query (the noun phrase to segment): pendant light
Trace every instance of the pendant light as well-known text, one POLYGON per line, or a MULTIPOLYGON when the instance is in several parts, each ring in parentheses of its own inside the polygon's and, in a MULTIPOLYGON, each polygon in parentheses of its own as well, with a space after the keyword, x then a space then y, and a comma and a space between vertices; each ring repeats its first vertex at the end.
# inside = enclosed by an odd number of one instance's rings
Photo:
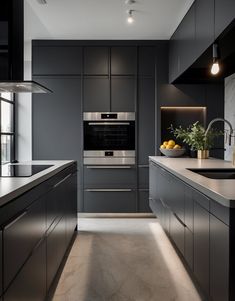
POLYGON ((214 76, 218 75, 219 71, 220 73, 219 55, 218 45, 219 44, 215 43, 215 0, 214 1, 214 23, 213 34, 213 38, 214 42, 212 46, 213 56, 213 60, 211 68, 211 70, 210 70, 212 75, 214 76))

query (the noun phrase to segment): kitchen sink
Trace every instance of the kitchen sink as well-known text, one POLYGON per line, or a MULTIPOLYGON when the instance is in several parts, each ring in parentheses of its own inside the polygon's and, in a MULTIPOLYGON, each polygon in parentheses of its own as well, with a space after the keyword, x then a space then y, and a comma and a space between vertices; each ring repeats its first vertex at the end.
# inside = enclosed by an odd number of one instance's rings
POLYGON ((225 168, 227 169, 221 168, 216 169, 214 168, 210 168, 206 169, 200 168, 194 168, 190 169, 191 168, 187 169, 193 172, 201 175, 208 178, 215 179, 235 179, 235 168, 225 168))

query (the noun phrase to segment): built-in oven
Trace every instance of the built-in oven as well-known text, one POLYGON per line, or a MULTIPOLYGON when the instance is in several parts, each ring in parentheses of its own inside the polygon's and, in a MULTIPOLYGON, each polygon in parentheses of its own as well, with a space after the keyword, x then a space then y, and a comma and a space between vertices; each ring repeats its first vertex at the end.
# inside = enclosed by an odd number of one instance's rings
POLYGON ((135 112, 118 112, 114 113, 102 112, 86 112, 83 117, 84 125, 84 164, 89 165, 131 165, 135 164, 135 112))

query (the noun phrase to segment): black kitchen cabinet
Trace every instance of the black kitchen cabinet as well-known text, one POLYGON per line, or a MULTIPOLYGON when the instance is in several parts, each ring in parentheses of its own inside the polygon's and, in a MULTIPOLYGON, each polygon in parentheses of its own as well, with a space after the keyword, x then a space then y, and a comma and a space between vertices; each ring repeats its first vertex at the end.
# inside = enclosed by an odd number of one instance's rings
POLYGON ((46 230, 46 212, 45 203, 46 197, 42 196, 42 197, 34 202, 30 207, 25 209, 16 216, 11 219, 3 228, 3 237, 4 245, 3 249, 4 269, 4 291, 8 287, 10 283, 23 265, 29 256, 31 252, 34 247, 43 236, 46 230), (16 249, 17 251, 17 257, 16 254, 16 249))
POLYGON ((111 47, 111 75, 135 75, 137 71, 137 47, 129 46, 118 46, 116 47, 111 47))
POLYGON ((156 51, 155 47, 149 46, 140 46, 139 49, 138 58, 139 56, 138 72, 138 76, 141 77, 155 77, 155 57, 156 51))
POLYGON ((97 47, 94 46, 90 47, 84 47, 84 75, 109 75, 109 62, 110 52, 109 47, 105 47, 99 46, 97 47))
POLYGON ((180 24, 177 30, 178 31, 179 39, 178 49, 179 59, 179 74, 181 74, 194 62, 196 58, 195 51, 195 3, 192 5, 180 24))
POLYGON ((109 112, 110 110, 110 81, 108 77, 85 77, 84 80, 83 104, 83 110, 89 112, 109 112))
POLYGON ((171 212, 170 217, 170 235, 172 239, 181 253, 184 255, 184 225, 182 222, 174 212, 171 212))
POLYGON ((118 77, 112 76, 111 81, 111 110, 109 111, 118 112, 135 112, 136 106, 137 88, 136 79, 132 77, 123 77, 125 76, 118 77))
POLYGON ((185 224, 190 231, 193 232, 193 211, 194 213, 193 208, 194 207, 193 200, 193 191, 191 187, 187 185, 185 185, 184 190, 184 196, 185 200, 184 205, 185 210, 184 211, 185 216, 184 220, 185 224))
POLYGON ((94 213, 130 213, 137 212, 136 194, 136 190, 126 189, 113 189, 109 190, 105 189, 84 189, 84 211, 94 213))
POLYGON ((169 83, 173 83, 177 78, 179 76, 180 68, 180 62, 179 51, 180 41, 179 30, 176 30, 172 36, 169 42, 169 83))
POLYGON ((60 45, 59 47, 53 46, 39 46, 33 47, 33 63, 32 67, 33 75, 81 75, 82 71, 82 48, 80 47, 64 46, 60 45))
POLYGON ((214 0, 198 0, 195 2, 195 6, 196 12, 195 11, 196 25, 196 30, 195 43, 194 43, 196 58, 197 58, 213 43, 214 35, 214 0))
POLYGON ((216 38, 224 31, 227 26, 234 20, 235 16, 235 1, 233 0, 222 0, 224 1, 219 0, 215 0, 215 34, 216 38))
MULTIPOLYGON (((148 165, 139 165, 138 168, 138 188, 141 189, 149 189, 149 169, 148 165)), ((156 184, 157 186, 157 183, 156 184)))
POLYGON ((209 296, 209 265, 210 261, 209 252, 209 212, 203 208, 195 201, 194 204, 194 273, 201 287, 207 296, 209 296))
POLYGON ((46 244, 44 238, 35 248, 32 254, 29 259, 8 289, 4 295, 4 301, 14 301, 18 300, 31 301, 41 301, 45 300, 46 294, 46 244))
POLYGON ((184 241, 185 245, 184 246, 184 257, 188 265, 191 269, 193 271, 193 253, 194 255, 193 250, 194 246, 193 241, 193 232, 192 232, 186 227, 185 226, 184 241))
POLYGON ((3 266, 2 257, 3 259, 2 252, 3 245, 2 240, 2 231, 0 231, 0 300, 2 300, 1 295, 2 297, 3 291, 2 283, 3 281, 3 276, 2 274, 3 270, 3 266))
POLYGON ((210 217, 210 295, 213 301, 229 301, 229 227, 222 222, 211 214, 210 217))
POLYGON ((155 142, 154 144, 155 138, 155 78, 139 78, 138 81, 138 129, 138 165, 144 165, 148 164, 148 156, 154 155, 155 151, 155 142))

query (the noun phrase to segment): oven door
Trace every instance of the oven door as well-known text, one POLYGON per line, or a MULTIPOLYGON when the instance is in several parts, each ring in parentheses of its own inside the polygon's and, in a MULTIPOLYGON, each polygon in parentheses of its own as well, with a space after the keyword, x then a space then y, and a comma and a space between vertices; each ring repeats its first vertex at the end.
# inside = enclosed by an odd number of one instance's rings
POLYGON ((84 150, 87 151, 125 151, 135 151, 135 121, 84 121, 84 150))

